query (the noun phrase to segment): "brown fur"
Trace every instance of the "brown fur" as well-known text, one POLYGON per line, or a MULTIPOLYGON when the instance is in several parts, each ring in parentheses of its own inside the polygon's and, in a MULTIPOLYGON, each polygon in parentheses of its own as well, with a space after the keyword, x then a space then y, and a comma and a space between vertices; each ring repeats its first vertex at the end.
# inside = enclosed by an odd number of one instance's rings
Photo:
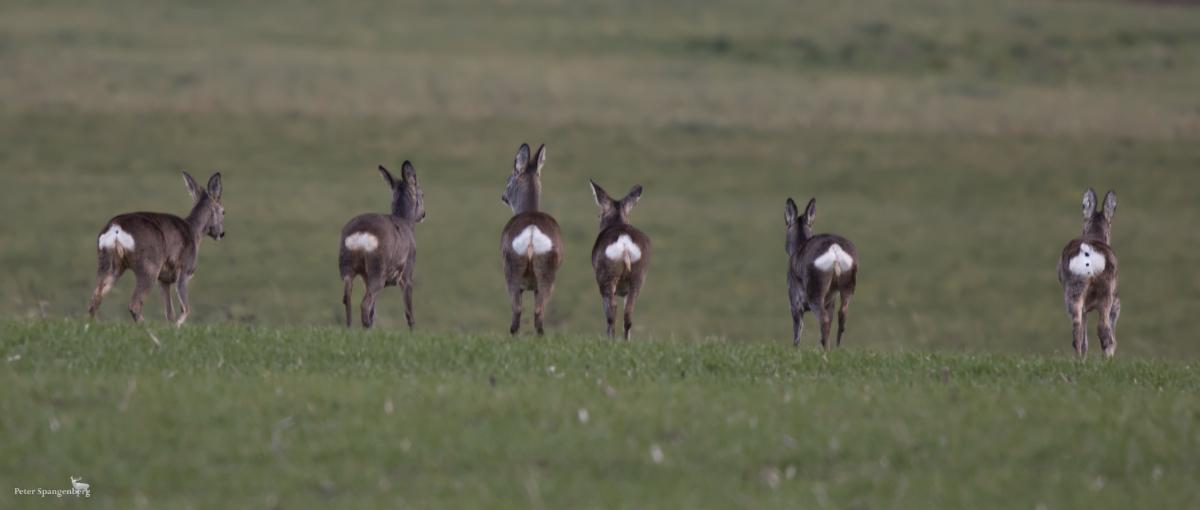
POLYGON ((514 214, 502 231, 501 246, 503 268, 512 312, 510 333, 514 335, 519 332, 522 312, 522 296, 524 291, 533 290, 535 300, 534 321, 537 334, 543 334, 544 311, 553 293, 556 275, 564 257, 561 231, 555 219, 549 215, 538 211, 540 200, 540 173, 545 161, 545 145, 540 148, 535 158, 531 159, 529 145, 523 144, 519 150, 502 200, 511 207, 514 214), (534 255, 532 244, 522 250, 513 250, 513 239, 532 224, 551 240, 552 246, 548 252, 534 255))
POLYGON ((1083 201, 1084 231, 1082 236, 1069 242, 1063 251, 1058 264, 1058 277, 1063 288, 1067 311, 1073 326, 1073 346, 1078 356, 1086 356, 1087 346, 1086 330, 1087 312, 1098 310, 1098 320, 1097 333, 1106 358, 1115 355, 1115 327, 1120 311, 1120 301, 1117 294, 1118 280, 1118 261, 1109 244, 1111 223, 1116 207, 1115 191, 1111 190, 1106 194, 1105 202, 1100 210, 1096 211, 1096 196, 1093 188, 1087 188, 1083 201), (1094 251, 1104 257, 1106 267, 1099 274, 1088 276, 1073 273, 1069 268, 1070 260, 1079 255, 1081 245, 1085 243, 1093 247, 1094 251))
POLYGON ((355 217, 342 228, 339 244, 339 270, 344 283, 344 299, 347 329, 351 327, 352 317, 351 297, 355 277, 361 277, 366 285, 366 293, 361 303, 361 321, 364 328, 371 328, 375 319, 375 306, 379 293, 387 286, 401 285, 405 307, 405 317, 411 332, 414 326, 412 307, 413 279, 417 249, 413 225, 424 220, 423 194, 417 182, 414 168, 410 162, 404 161, 401 178, 397 179, 383 166, 378 167, 382 177, 392 190, 392 215, 369 213, 355 217), (377 239, 379 246, 370 251, 348 249, 345 238, 357 233, 369 233, 377 239))
POLYGON ((103 299, 127 269, 132 269, 138 280, 129 305, 129 311, 133 319, 140 323, 143 319, 141 312, 144 300, 156 279, 164 302, 166 320, 180 326, 186 319, 190 310, 188 299, 188 284, 196 269, 199 245, 203 236, 208 235, 217 241, 224 236, 223 225, 224 210, 220 203, 221 193, 221 178, 219 172, 211 177, 206 188, 200 188, 190 175, 183 171, 184 180, 194 201, 193 207, 186 220, 170 214, 147 212, 138 212, 119 215, 109 220, 98 236, 104 235, 113 224, 117 225, 134 239, 134 249, 126 250, 121 244, 98 249, 97 285, 89 308, 89 316, 94 317, 103 299), (176 321, 170 294, 173 283, 181 306, 180 315, 176 321))
POLYGON ((650 264, 652 249, 649 237, 628 223, 628 213, 638 201, 642 192, 641 186, 637 185, 620 201, 614 200, 601 188, 594 181, 590 181, 595 200, 601 208, 600 221, 600 231, 592 251, 592 262, 605 311, 608 337, 612 338, 615 334, 616 297, 624 296, 624 338, 628 340, 632 322, 632 314, 636 300, 640 294, 650 264), (628 252, 620 260, 611 260, 606 253, 606 249, 619 239, 621 235, 628 235, 633 243, 640 249, 641 257, 636 261, 631 261, 628 252))
POLYGON ((810 201, 803 216, 798 216, 798 210, 794 202, 789 197, 785 210, 785 221, 787 228, 785 249, 789 256, 787 279, 794 329, 794 347, 799 345, 803 324, 803 312, 812 311, 821 327, 821 346, 829 349, 829 336, 835 303, 834 296, 840 295, 841 306, 838 315, 837 345, 839 346, 845 326, 849 303, 855 290, 859 263, 855 246, 845 238, 831 234, 812 235, 812 224, 815 214, 815 198, 810 201), (853 259, 851 268, 843 268, 838 263, 823 271, 814 265, 814 260, 826 254, 835 243, 853 259))

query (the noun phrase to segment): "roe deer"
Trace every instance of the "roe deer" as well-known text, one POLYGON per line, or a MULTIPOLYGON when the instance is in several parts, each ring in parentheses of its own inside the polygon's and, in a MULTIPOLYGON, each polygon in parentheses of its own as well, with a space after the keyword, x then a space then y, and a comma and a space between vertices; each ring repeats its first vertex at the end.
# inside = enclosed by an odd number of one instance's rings
POLYGON ((224 210, 220 202, 222 189, 220 173, 213 174, 205 188, 200 188, 188 172, 183 172, 184 179, 195 204, 185 220, 170 214, 147 212, 138 212, 119 215, 109 220, 98 236, 98 258, 97 285, 89 309, 89 316, 94 317, 104 297, 112 288, 126 269, 132 269, 138 280, 128 308, 134 320, 140 323, 143 319, 141 312, 143 301, 157 279, 164 304, 167 321, 181 326, 189 314, 188 284, 196 268, 199 245, 204 234, 218 240, 224 236, 223 226, 224 210), (181 308, 180 315, 175 321, 169 287, 174 283, 181 308))
POLYGON ((595 201, 601 208, 599 227, 600 231, 592 251, 592 263, 603 302, 607 324, 607 334, 611 338, 615 335, 616 296, 624 296, 624 338, 628 340, 632 322, 632 312, 644 282, 650 262, 652 251, 650 240, 644 233, 629 224, 628 213, 636 204, 642 192, 641 185, 635 185, 625 197, 619 201, 613 199, 593 181, 589 180, 595 201))
POLYGON ((1098 310, 1099 322, 1097 333, 1106 357, 1113 357, 1116 345, 1114 329, 1120 312, 1120 301, 1117 296, 1118 276, 1117 258, 1109 245, 1111 223, 1116 207, 1115 191, 1108 191, 1101 211, 1096 210, 1096 194, 1092 188, 1087 188, 1083 200, 1084 227, 1082 236, 1069 242, 1063 250, 1057 268, 1059 280, 1064 290, 1066 307, 1073 326, 1073 345, 1078 356, 1083 357, 1087 352, 1086 324, 1088 311, 1098 310))
POLYGON ((785 219, 787 229, 785 249, 789 256, 789 263, 787 281, 794 328, 794 347, 799 345, 803 324, 803 312, 812 311, 820 325, 822 347, 829 349, 829 335, 835 302, 834 294, 840 294, 841 305, 838 315, 837 346, 844 331, 849 302, 855 290, 858 261, 856 248, 848 239, 832 234, 812 235, 812 227, 816 206, 814 197, 808 204, 803 216, 798 216, 798 208, 790 197, 786 202, 785 219))
POLYGON ((553 292, 556 274, 563 260, 563 248, 560 227, 552 216, 539 211, 541 185, 540 180, 541 170, 545 161, 545 145, 541 146, 534 159, 530 160, 530 150, 528 144, 522 144, 516 156, 512 173, 508 180, 506 191, 502 196, 502 201, 510 206, 514 214, 502 231, 501 246, 503 267, 512 311, 512 323, 509 332, 514 335, 519 331, 522 311, 522 295, 525 290, 533 290, 535 299, 534 320, 537 333, 544 334, 543 323, 544 310, 553 292))
POLYGON ((346 310, 346 326, 350 329, 352 318, 352 294, 355 277, 362 277, 367 291, 361 303, 361 321, 364 328, 371 328, 375 319, 375 306, 378 295, 387 286, 402 286, 406 320, 411 332, 414 325, 412 309, 413 279, 417 249, 413 225, 424 220, 423 194, 418 185, 414 167, 408 160, 402 164, 401 178, 397 179, 383 166, 378 167, 384 181, 392 190, 391 215, 368 213, 353 218, 342 228, 339 245, 339 270, 344 283, 344 303, 346 310))

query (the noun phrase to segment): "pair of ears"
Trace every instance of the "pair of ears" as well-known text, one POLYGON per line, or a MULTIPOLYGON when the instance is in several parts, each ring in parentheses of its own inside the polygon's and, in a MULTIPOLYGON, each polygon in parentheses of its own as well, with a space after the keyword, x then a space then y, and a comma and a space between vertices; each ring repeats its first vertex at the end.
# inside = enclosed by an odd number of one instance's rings
MULTIPOLYGON (((1090 219, 1095 215, 1097 198, 1093 189, 1089 187, 1086 191, 1083 200, 1083 215, 1086 219, 1090 219)), ((1115 190, 1109 190, 1105 197, 1102 210, 1105 218, 1111 220, 1115 212, 1116 202, 1115 190)))
POLYGON ((524 171, 529 171, 539 176, 542 168, 545 162, 545 154, 546 148, 544 143, 536 153, 534 166, 529 165, 530 159, 530 147, 526 144, 522 144, 517 153, 514 163, 513 176, 517 175, 524 171))
POLYGON ((619 207, 627 214, 637 203, 642 193, 642 187, 636 184, 625 197, 619 201, 613 199, 599 186, 589 178, 589 182, 596 202, 604 211, 619 207))
POLYGON ((194 203, 198 203, 202 197, 202 193, 206 193, 215 201, 219 203, 220 201, 222 189, 221 180, 221 175, 219 172, 214 174, 210 179, 205 189, 201 189, 193 177, 185 171, 183 171, 184 180, 190 194, 194 198, 194 203))
MULTIPOLYGON (((788 198, 786 203, 785 212, 785 218, 786 224, 790 226, 795 223, 799 214, 798 207, 792 199, 788 198)), ((813 197, 806 207, 803 218, 806 224, 811 225, 815 217, 816 209, 816 201, 813 197)))
POLYGON ((393 190, 400 188, 400 184, 406 184, 409 189, 413 188, 417 184, 414 166, 409 161, 405 161, 402 166, 401 175, 400 180, 395 177, 384 167, 380 164, 379 169, 383 179, 393 190))

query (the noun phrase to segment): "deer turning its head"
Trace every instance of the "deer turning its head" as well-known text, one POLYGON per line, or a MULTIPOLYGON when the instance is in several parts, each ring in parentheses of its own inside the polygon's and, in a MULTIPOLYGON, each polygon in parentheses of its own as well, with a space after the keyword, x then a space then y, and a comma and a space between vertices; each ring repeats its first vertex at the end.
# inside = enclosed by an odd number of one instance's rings
POLYGON ((812 226, 816 211, 815 198, 810 201, 802 217, 793 199, 788 198, 785 208, 785 218, 786 228, 785 249, 789 256, 787 280, 794 330, 794 347, 799 345, 803 324, 802 320, 804 311, 812 311, 821 327, 821 346, 829 349, 829 335, 835 303, 834 296, 840 295, 841 305, 838 315, 837 346, 844 331, 849 302, 855 290, 858 261, 856 248, 850 241, 840 236, 829 234, 812 235, 812 226))
POLYGON ((418 184, 413 165, 405 160, 399 180, 381 165, 380 174, 392 192, 391 215, 368 213, 353 218, 342 229, 339 245, 339 270, 344 283, 344 303, 346 311, 346 326, 351 328, 352 314, 351 296, 355 277, 362 277, 366 286, 366 293, 361 303, 361 321, 364 328, 369 328, 374 324, 376 299, 385 286, 402 286, 406 320, 411 332, 414 325, 412 309, 413 279, 417 249, 413 226, 424 219, 423 194, 418 184))
POLYGON ((1101 209, 1096 211, 1097 198, 1093 188, 1087 188, 1083 198, 1083 235, 1069 242, 1062 252, 1057 269, 1059 280, 1063 288, 1067 311, 1073 326, 1073 346, 1078 356, 1083 357, 1087 350, 1086 320, 1088 311, 1097 310, 1099 322, 1097 332, 1105 357, 1114 356, 1116 346, 1115 327, 1120 311, 1120 301, 1117 295, 1118 274, 1117 259, 1109 244, 1111 224, 1116 206, 1116 192, 1111 190, 1107 193, 1101 209))
POLYGON ((535 300, 534 321, 537 334, 544 334, 543 323, 545 308, 553 292, 556 274, 563 261, 563 247, 561 231, 555 219, 547 214, 539 211, 541 185, 540 179, 545 160, 546 149, 544 144, 531 159, 529 145, 523 144, 518 150, 502 201, 510 207, 514 215, 503 229, 501 237, 502 262, 512 313, 510 333, 514 335, 519 332, 522 309, 522 296, 524 291, 533 290, 535 300))
POLYGON ((615 334, 615 316, 617 312, 616 297, 624 296, 624 338, 628 340, 632 322, 632 312, 645 280, 652 253, 651 241, 644 233, 629 224, 628 213, 637 204, 643 188, 636 184, 622 200, 613 200, 599 185, 589 180, 595 201, 601 208, 599 227, 600 231, 592 251, 592 262, 605 312, 608 336, 612 338, 615 334))
POLYGON ((200 241, 206 235, 218 240, 224 237, 223 222, 224 210, 220 202, 222 189, 220 173, 214 174, 202 189, 187 172, 183 172, 184 181, 193 199, 193 207, 186 219, 171 214, 144 212, 123 214, 110 219, 98 236, 98 258, 97 283, 89 310, 89 316, 94 317, 104 297, 127 269, 131 269, 138 278, 128 311, 136 322, 143 321, 141 310, 145 298, 156 279, 164 302, 166 318, 177 326, 182 325, 189 313, 188 283, 195 271, 200 241), (174 283, 181 308, 179 318, 175 319, 169 289, 174 283))

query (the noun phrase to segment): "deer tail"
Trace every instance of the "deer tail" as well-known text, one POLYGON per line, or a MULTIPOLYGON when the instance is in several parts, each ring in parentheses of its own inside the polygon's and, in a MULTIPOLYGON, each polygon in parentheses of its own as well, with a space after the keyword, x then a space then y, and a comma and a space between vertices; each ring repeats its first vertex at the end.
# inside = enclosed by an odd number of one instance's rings
POLYGON ((530 236, 529 243, 527 247, 526 254, 528 259, 532 261, 534 256, 534 249, 533 236, 530 236))
POLYGON ((626 248, 624 251, 624 259, 625 267, 627 272, 631 271, 631 260, 629 250, 626 248))

